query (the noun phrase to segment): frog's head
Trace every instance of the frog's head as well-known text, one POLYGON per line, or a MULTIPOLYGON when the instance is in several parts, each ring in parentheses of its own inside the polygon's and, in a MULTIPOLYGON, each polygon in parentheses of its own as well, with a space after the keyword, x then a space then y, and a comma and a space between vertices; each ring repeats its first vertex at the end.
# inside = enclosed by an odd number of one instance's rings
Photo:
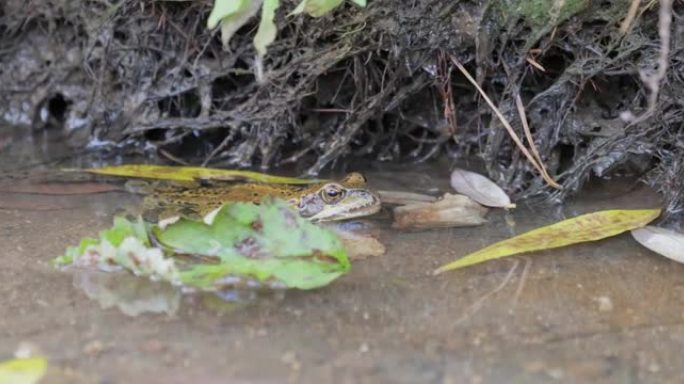
POLYGON ((351 173, 339 182, 323 183, 306 191, 297 199, 291 201, 298 210, 300 215, 313 221, 329 221, 342 220, 370 215, 378 212, 381 207, 380 198, 366 188, 366 180, 364 176, 358 173, 351 173))

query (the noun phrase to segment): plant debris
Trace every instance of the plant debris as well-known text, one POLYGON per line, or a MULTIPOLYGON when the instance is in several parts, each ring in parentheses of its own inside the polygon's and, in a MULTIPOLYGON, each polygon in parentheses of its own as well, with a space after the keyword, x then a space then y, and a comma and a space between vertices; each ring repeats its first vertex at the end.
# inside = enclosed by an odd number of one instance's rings
POLYGON ((645 247, 654 252, 680 263, 684 263, 684 234, 669 229, 652 226, 645 226, 645 227, 632 230, 631 233, 635 240, 645 247))
POLYGON ((459 193, 467 196, 481 204, 488 207, 515 208, 516 205, 511 203, 509 196, 497 185, 486 177, 474 172, 461 169, 456 169, 452 171, 450 179, 451 186, 459 193))

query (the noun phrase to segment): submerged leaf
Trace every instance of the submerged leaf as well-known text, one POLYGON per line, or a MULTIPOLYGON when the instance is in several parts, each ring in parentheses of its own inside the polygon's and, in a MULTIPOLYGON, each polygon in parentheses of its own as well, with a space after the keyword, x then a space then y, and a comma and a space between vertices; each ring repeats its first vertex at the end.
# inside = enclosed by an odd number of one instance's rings
POLYGON ((442 266, 435 271, 436 274, 464 267, 507 256, 529 252, 556 248, 578 243, 597 240, 617 235, 626 231, 646 225, 660 215, 660 209, 647 209, 643 210, 609 210, 596 212, 583 215, 530 231, 521 235, 496 243, 448 264, 442 266))
POLYGON ((260 56, 265 56, 267 46, 271 44, 275 40, 277 29, 274 22, 275 12, 279 5, 279 0, 264 0, 261 19, 257 32, 254 38, 254 45, 257 51, 260 56))
POLYGON ((185 284, 207 289, 223 283, 227 279, 240 278, 253 279, 264 284, 304 289, 316 288, 327 284, 348 271, 350 266, 346 251, 335 234, 302 218, 283 201, 265 201, 261 205, 238 203, 226 205, 218 212, 211 224, 183 218, 163 229, 155 227, 155 238, 162 244, 178 253, 214 257, 220 260, 219 265, 198 265, 181 273, 181 281, 185 284))
POLYGON ((47 369, 47 360, 43 357, 31 357, 33 358, 18 359, 14 359, 6 361, 0 363, 0 383, 5 384, 33 384, 38 383, 40 379, 44 376, 47 369))
POLYGON ((322 180, 296 178, 271 175, 258 172, 251 171, 196 167, 154 165, 142 164, 132 164, 128 165, 116 166, 86 169, 67 169, 67 171, 74 171, 113 176, 144 178, 189 182, 200 180, 220 180, 224 181, 235 180, 246 180, 265 183, 282 184, 310 184, 320 182, 322 180))
POLYGON ((516 204, 512 204, 508 195, 497 185, 492 181, 484 176, 477 173, 461 169, 454 169, 451 175, 451 185, 456 191, 469 197, 483 205, 491 207, 514 208, 516 204))
POLYGON ((667 229, 653 226, 647 226, 630 231, 635 240, 648 249, 661 255, 678 262, 684 263, 684 234, 667 229))

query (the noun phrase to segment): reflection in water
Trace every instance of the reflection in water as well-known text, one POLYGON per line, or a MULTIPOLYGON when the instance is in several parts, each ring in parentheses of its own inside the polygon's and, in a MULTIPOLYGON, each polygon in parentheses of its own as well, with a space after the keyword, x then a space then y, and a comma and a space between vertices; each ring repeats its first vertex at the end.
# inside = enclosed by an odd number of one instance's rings
MULTIPOLYGON (((116 272, 105 272, 88 269, 73 269, 73 282, 74 286, 84 292, 87 297, 98 302, 103 310, 115 307, 125 314, 134 317, 144 313, 165 313, 169 315, 177 314, 184 291, 165 282, 156 282, 149 279, 136 276, 124 271, 116 272)), ((205 307, 223 313, 227 313, 246 306, 260 299, 269 299, 282 300, 286 293, 281 290, 238 288, 226 289, 215 292, 201 292, 187 291, 190 295, 198 298, 205 307)))
POLYGON ((162 282, 153 282, 147 279, 142 279, 127 273, 109 273, 78 269, 74 270, 73 281, 74 286, 80 289, 91 299, 98 301, 103 309, 115 307, 130 316, 137 316, 143 313, 165 313, 169 315, 175 314, 179 308, 181 295, 179 291, 169 284, 162 282))

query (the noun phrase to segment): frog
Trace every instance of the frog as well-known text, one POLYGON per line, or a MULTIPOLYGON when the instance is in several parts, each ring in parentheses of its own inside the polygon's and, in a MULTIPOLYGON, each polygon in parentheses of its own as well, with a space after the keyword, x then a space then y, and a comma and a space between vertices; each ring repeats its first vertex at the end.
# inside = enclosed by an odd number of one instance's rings
POLYGON ((143 204, 144 217, 161 222, 167 220, 174 220, 181 216, 193 218, 202 218, 209 223, 213 216, 224 203, 235 202, 245 202, 259 204, 265 197, 284 199, 303 217, 315 222, 329 222, 359 218, 377 213, 382 208, 378 195, 367 188, 367 179, 360 173, 353 171, 340 180, 320 182, 307 185, 273 184, 252 182, 202 186, 191 185, 181 186, 169 186, 153 188, 145 198, 143 204))

